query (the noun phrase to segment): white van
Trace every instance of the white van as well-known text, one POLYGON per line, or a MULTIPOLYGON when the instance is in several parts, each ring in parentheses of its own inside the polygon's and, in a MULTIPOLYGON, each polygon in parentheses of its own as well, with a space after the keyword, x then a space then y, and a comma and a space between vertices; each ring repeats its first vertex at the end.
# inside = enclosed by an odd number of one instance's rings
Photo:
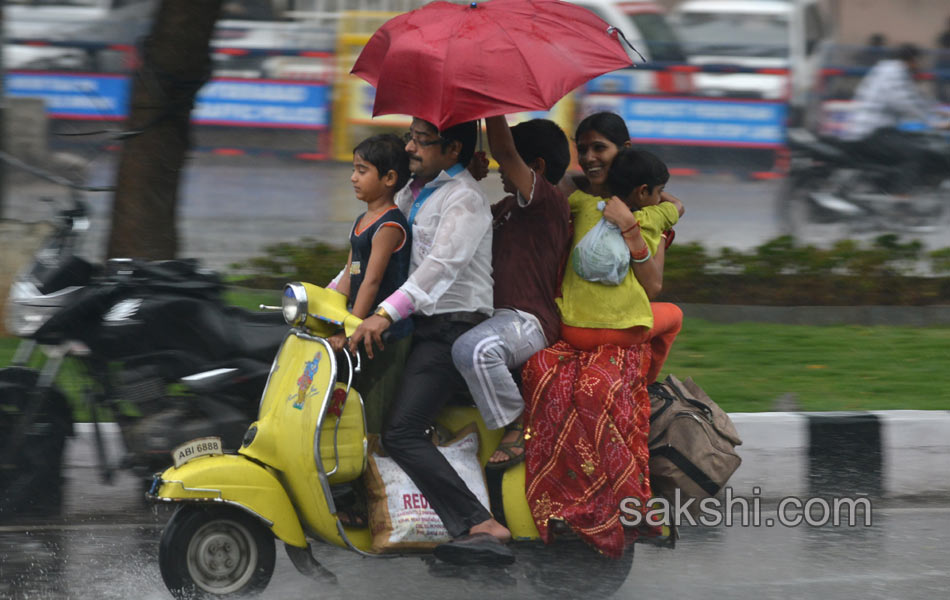
POLYGON ((832 32, 819 7, 819 0, 686 0, 675 8, 670 19, 683 42, 691 63, 698 65, 733 65, 751 68, 789 70, 788 76, 776 74, 724 73, 695 73, 693 81, 696 93, 708 96, 743 97, 776 100, 788 99, 793 117, 798 118, 810 100, 823 58, 832 40, 832 32))
MULTIPOLYGON (((592 11, 609 24, 618 28, 647 61, 685 62, 686 56, 674 30, 667 20, 665 8, 650 0, 631 0, 621 1, 599 0, 565 0, 571 3, 580 5, 592 11)), ((640 62, 639 58, 634 54, 630 57, 640 62)))
POLYGON ((5 0, 3 19, 4 52, 3 56, 5 69, 114 71, 125 69, 123 52, 106 49, 86 49, 61 46, 11 43, 10 40, 42 40, 64 42, 75 41, 90 44, 101 43, 130 45, 147 32, 157 0, 5 0))

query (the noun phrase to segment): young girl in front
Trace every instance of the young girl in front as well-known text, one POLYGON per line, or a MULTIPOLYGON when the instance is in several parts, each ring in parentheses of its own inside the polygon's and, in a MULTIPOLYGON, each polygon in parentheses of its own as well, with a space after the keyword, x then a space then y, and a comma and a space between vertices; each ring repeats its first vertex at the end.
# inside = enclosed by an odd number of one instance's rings
MULTIPOLYGON (((353 314, 361 318, 371 315, 381 302, 402 285, 408 277, 411 243, 411 231, 402 212, 395 205, 394 196, 409 180, 409 160, 402 140, 391 133, 369 137, 354 148, 351 180, 356 198, 366 204, 366 211, 357 217, 350 234, 351 251, 344 271, 336 283, 336 289, 347 296, 353 314)), ((393 325, 389 330, 392 336, 384 351, 376 352, 371 360, 364 356, 356 383, 364 401, 367 432, 380 433, 408 350, 411 321, 407 319, 393 325)), ((337 352, 345 345, 345 333, 339 332, 327 340, 337 352)))
MULTIPOLYGON (((584 280, 569 262, 565 269, 561 296, 557 301, 562 320, 561 341, 533 356, 523 369, 527 449, 527 488, 529 503, 543 539, 549 540, 553 529, 569 528, 608 556, 618 557, 641 534, 656 535, 656 528, 626 528, 620 521, 620 502, 625 498, 637 498, 644 509, 651 496, 648 474, 649 399, 646 388, 650 365, 650 346, 645 343, 654 324, 649 298, 640 277, 654 287, 663 270, 656 258, 663 233, 678 221, 682 205, 668 194, 661 203, 632 211, 626 201, 633 203, 629 193, 623 200, 611 195, 607 181, 615 157, 630 141, 612 140, 591 126, 590 120, 613 120, 595 115, 579 124, 576 137, 579 161, 586 177, 574 180, 580 187, 569 196, 574 232, 571 252, 602 217, 616 225, 630 253, 630 268, 625 278, 616 286, 584 280), (602 212, 597 205, 606 199, 602 212)), ((652 179, 637 188, 649 196, 661 196, 665 180, 652 179)))

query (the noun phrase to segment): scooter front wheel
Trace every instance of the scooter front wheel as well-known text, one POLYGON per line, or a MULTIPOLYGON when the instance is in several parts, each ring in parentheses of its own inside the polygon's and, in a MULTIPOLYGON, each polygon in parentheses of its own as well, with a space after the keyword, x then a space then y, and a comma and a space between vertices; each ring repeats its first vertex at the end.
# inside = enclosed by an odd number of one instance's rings
POLYGON ((181 506, 172 516, 162 534, 159 552, 160 569, 165 584, 175 598, 226 598, 260 593, 268 584, 275 567, 275 546, 273 534, 260 522, 250 515, 232 507, 207 507, 187 504, 181 506))

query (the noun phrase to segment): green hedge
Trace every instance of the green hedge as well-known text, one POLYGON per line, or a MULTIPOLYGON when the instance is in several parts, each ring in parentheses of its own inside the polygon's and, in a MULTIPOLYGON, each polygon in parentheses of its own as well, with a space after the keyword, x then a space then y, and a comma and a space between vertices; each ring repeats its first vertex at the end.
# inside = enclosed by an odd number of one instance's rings
MULTIPOLYGON (((856 305, 919 305, 950 304, 950 248, 927 252, 919 241, 903 241, 895 235, 882 235, 866 244, 844 239, 827 248, 798 245, 793 238, 786 236, 773 239, 747 252, 726 248, 713 253, 696 243, 672 245, 667 255, 662 300, 689 303, 748 304, 784 306, 807 305, 849 306, 856 305)), ((278 289, 287 281, 302 280, 325 286, 345 264, 349 251, 306 238, 297 244, 283 243, 265 248, 266 255, 233 265, 235 283, 246 287, 278 289)))
POLYGON ((682 302, 790 306, 919 305, 950 304, 950 248, 926 253, 919 241, 902 242, 897 236, 888 234, 863 245, 851 240, 840 241, 827 248, 797 245, 792 237, 784 236, 771 240, 745 253, 726 248, 712 255, 696 243, 671 246, 665 266, 663 299, 682 302))
POLYGON ((298 243, 281 243, 264 248, 267 255, 253 258, 246 262, 232 264, 231 268, 236 274, 229 278, 235 285, 252 288, 279 289, 289 281, 304 281, 322 286, 328 284, 346 264, 349 254, 349 249, 336 248, 309 238, 305 238, 298 243))

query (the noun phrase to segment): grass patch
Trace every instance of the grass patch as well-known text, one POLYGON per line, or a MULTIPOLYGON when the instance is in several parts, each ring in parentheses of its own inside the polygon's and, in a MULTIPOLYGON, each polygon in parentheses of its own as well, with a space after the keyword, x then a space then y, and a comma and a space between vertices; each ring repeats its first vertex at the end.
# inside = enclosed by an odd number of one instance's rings
MULTIPOLYGON (((757 412, 773 410, 774 400, 786 393, 796 394, 804 411, 909 409, 950 410, 950 372, 944 368, 950 359, 950 327, 918 328, 874 326, 810 326, 749 323, 722 324, 687 318, 663 372, 692 378, 728 412, 757 412)), ((229 302, 253 309, 258 303, 275 304, 280 300, 277 290, 234 290, 228 297, 229 302)), ((77 369, 65 369, 58 382, 72 398, 81 387, 77 369)), ((0 338, 0 364, 8 365, 19 340, 14 338, 0 338)))
POLYGON ((718 403, 729 412, 757 412, 773 410, 774 400, 786 393, 796 394, 803 410, 812 411, 910 409, 950 410, 950 373, 944 367, 950 357, 950 327, 921 328, 874 326, 808 326, 752 323, 722 324, 687 318, 660 377, 672 372, 680 377, 691 376, 718 403))
POLYGON ((225 302, 231 305, 238 306, 249 310, 256 311, 259 309, 259 305, 264 304, 270 306, 280 306, 281 302, 282 286, 278 286, 272 289, 259 289, 232 287, 225 292, 225 302))

